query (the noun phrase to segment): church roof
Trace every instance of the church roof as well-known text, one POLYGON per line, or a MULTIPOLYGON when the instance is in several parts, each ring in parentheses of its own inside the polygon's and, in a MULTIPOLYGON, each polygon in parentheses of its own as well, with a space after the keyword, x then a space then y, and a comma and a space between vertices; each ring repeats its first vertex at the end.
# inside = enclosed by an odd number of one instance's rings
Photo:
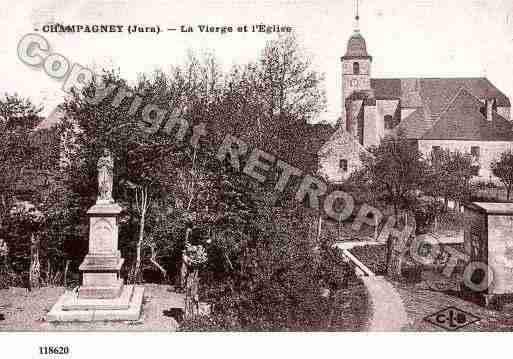
POLYGON ((320 158, 328 157, 330 155, 334 153, 342 153, 347 154, 351 153, 360 154, 364 153, 369 154, 371 153, 363 146, 359 143, 357 139, 348 132, 343 129, 344 128, 339 127, 323 145, 318 152, 320 158))
POLYGON ((368 55, 367 51, 365 39, 364 39, 359 30, 355 30, 353 34, 348 41, 346 53, 342 59, 365 58, 372 58, 368 55))
POLYGON ((376 99, 385 98, 397 98, 401 99, 401 107, 406 107, 415 108, 424 106, 428 110, 430 115, 439 115, 446 107, 453 98, 456 93, 462 88, 474 96, 481 100, 492 98, 496 100, 497 107, 511 107, 509 99, 486 78, 399 78, 397 79, 371 79, 371 88, 373 89, 376 99))
POLYGON ((461 88, 447 108, 434 123, 432 127, 422 135, 421 139, 454 140, 470 140, 493 141, 513 141, 513 125, 501 116, 495 112, 492 113, 492 120, 488 121, 482 113, 481 110, 484 104, 465 89, 461 88))
POLYGON ((397 128, 401 130, 407 138, 412 139, 420 139, 424 133, 428 131, 433 125, 434 121, 430 119, 430 117, 426 115, 424 108, 418 108, 412 113, 400 122, 397 128))

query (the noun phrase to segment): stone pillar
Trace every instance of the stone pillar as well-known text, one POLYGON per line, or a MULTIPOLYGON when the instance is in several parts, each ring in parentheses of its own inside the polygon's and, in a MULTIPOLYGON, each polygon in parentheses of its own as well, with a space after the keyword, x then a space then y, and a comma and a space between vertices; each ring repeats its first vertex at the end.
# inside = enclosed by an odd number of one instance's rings
POLYGON ((123 281, 120 277, 120 271, 124 261, 118 249, 118 217, 122 209, 117 203, 96 203, 87 213, 90 218, 89 250, 87 255, 79 268, 83 275, 83 281, 82 285, 79 289, 79 297, 86 298, 96 298, 100 299, 115 298, 121 294, 123 287, 123 281))

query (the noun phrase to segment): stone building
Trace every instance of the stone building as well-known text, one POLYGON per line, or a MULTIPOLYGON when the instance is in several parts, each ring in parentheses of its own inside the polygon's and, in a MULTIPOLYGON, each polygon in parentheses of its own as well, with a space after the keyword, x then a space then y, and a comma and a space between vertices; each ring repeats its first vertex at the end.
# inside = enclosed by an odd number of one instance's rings
POLYGON ((386 79, 372 78, 372 58, 367 51, 366 41, 358 29, 354 31, 347 44, 347 51, 341 59, 342 65, 342 115, 336 131, 319 151, 319 172, 330 182, 342 182, 359 165, 361 152, 372 146, 379 144, 382 138, 400 131, 417 144, 420 151, 426 155, 440 149, 450 149, 472 154, 474 158, 476 178, 483 180, 494 180, 490 170, 490 162, 507 149, 513 147, 513 125, 510 118, 510 110, 511 106, 509 98, 496 87, 486 78, 392 78, 386 79))
POLYGON ((475 291, 479 291, 484 297, 486 304, 503 304, 513 299, 513 243, 513 203, 493 203, 473 202, 465 204, 464 215, 464 247, 468 260, 469 266, 476 268, 486 269, 485 264, 492 274, 483 276, 480 283, 471 282, 478 288, 469 288, 475 291))

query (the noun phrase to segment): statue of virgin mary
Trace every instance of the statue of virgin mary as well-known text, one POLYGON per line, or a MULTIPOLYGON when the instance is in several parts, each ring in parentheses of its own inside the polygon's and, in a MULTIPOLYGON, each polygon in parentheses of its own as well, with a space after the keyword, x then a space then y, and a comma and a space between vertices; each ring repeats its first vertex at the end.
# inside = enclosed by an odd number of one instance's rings
POLYGON ((104 149, 103 154, 99 159, 97 167, 98 171, 98 194, 97 203, 113 203, 112 193, 113 185, 113 176, 114 162, 111 154, 108 149, 104 149))

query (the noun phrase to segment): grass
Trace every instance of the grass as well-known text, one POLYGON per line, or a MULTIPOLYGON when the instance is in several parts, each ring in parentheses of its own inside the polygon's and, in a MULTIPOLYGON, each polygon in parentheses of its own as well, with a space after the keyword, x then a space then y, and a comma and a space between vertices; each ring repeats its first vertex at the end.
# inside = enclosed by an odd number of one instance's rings
POLYGON ((352 241, 359 241, 368 240, 368 238, 372 238, 374 235, 374 228, 365 224, 359 231, 352 230, 352 222, 350 221, 339 223, 332 220, 324 220, 322 227, 322 233, 321 240, 333 243, 337 242, 352 241))
POLYGON ((368 245, 358 246, 351 249, 350 252, 364 264, 374 273, 377 275, 383 275, 386 271, 386 245, 368 245))
POLYGON ((364 331, 368 324, 371 316, 372 315, 370 305, 368 294, 361 280, 355 279, 350 282, 348 288, 338 291, 336 296, 334 310, 332 318, 331 327, 327 330, 338 331, 364 331))
POLYGON ((164 316, 163 311, 168 310, 172 307, 183 307, 183 295, 168 291, 170 286, 146 284, 143 305, 142 319, 137 322, 99 322, 81 323, 77 322, 65 323, 50 323, 46 321, 46 314, 64 291, 63 287, 45 287, 29 292, 24 288, 13 288, 0 290, 0 314, 4 314, 5 320, 0 321, 0 331, 176 331, 177 323, 173 318, 164 316))

